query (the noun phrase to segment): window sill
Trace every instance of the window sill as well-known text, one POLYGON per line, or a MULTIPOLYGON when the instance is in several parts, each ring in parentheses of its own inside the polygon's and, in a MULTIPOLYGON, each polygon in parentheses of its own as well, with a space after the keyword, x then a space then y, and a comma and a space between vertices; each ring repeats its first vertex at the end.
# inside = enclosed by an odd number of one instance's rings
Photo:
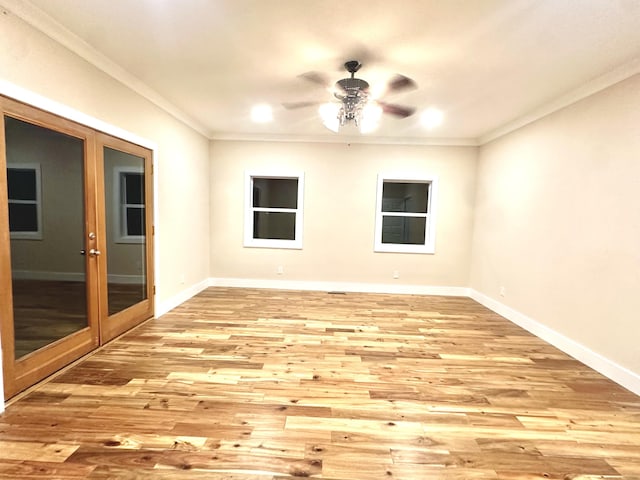
POLYGON ((10 232, 10 239, 13 240, 39 240, 37 241, 43 240, 43 236, 41 232, 10 232))
POLYGON ((122 236, 124 237, 119 237, 115 239, 114 243, 119 244, 141 244, 145 243, 145 237, 143 236, 122 236))
POLYGON ((245 240, 243 247, 248 248, 261 248, 284 249, 295 249, 302 250, 302 242, 298 240, 280 240, 258 239, 245 240))
POLYGON ((435 254, 435 247, 431 245, 416 245, 394 244, 376 244, 374 248, 374 252, 381 253, 401 253, 424 254, 435 254))

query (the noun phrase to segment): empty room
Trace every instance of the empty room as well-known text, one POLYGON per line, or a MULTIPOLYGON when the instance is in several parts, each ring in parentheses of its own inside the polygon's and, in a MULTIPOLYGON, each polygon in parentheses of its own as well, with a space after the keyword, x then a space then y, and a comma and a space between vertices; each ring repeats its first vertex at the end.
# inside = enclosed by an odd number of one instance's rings
POLYGON ((306 477, 331 480, 426 479, 640 479, 640 59, 640 0, 173 0, 0 0, 0 337, 2 350, 0 424, 0 479, 158 479, 283 480, 306 477))

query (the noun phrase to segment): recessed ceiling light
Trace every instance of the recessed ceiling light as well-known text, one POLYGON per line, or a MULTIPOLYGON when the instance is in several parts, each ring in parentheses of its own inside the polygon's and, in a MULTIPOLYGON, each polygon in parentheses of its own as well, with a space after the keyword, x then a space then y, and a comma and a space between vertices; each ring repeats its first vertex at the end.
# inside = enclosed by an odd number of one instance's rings
POLYGON ((260 123, 265 123, 273 121, 273 115, 271 106, 266 104, 260 104, 254 106, 251 111, 251 118, 253 122, 260 123))
POLYGON ((434 107, 429 107, 422 113, 421 117, 421 121, 423 125, 428 129, 432 129, 442 124, 444 117, 444 113, 440 110, 434 107))

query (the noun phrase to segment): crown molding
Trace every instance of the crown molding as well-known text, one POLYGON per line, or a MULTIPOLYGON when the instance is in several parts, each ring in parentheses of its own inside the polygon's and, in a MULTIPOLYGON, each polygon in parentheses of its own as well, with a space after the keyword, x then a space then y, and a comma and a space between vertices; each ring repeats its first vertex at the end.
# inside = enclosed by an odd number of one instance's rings
POLYGON ((640 73, 640 55, 631 60, 604 74, 599 76, 569 92, 504 125, 479 137, 478 145, 481 146, 527 125, 568 106, 592 95, 626 79, 636 74, 640 73))
POLYGON ((225 133, 213 133, 209 138, 214 141, 244 141, 267 142, 283 142, 349 144, 386 145, 425 146, 456 146, 475 147, 479 146, 478 140, 474 138, 441 138, 419 137, 388 137, 362 136, 344 136, 339 134, 327 135, 299 135, 265 134, 225 133))
POLYGON ((188 115, 146 84, 63 26, 47 14, 30 3, 23 0, 1 0, 3 7, 27 23, 116 80, 151 102, 175 118, 206 137, 210 138, 210 133, 206 127, 188 115))

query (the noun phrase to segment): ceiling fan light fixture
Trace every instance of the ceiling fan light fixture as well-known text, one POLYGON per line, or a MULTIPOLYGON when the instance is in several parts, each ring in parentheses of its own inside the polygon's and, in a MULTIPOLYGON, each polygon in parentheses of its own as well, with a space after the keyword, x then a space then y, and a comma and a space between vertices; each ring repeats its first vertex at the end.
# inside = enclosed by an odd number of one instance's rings
MULTIPOLYGON (((355 74, 362 66, 359 61, 352 60, 345 63, 344 66, 350 76, 337 81, 331 90, 328 76, 319 72, 308 72, 299 76, 313 83, 328 88, 338 102, 321 103, 318 112, 324 126, 335 133, 339 132, 340 128, 351 123, 362 133, 367 133, 376 129, 383 113, 400 118, 407 118, 415 113, 415 108, 381 101, 376 97, 379 92, 395 93, 405 90, 417 88, 416 83, 411 79, 403 75, 397 74, 384 85, 384 89, 372 93, 369 83, 362 79, 356 78, 355 74)), ((290 109, 304 107, 316 104, 318 102, 306 102, 282 103, 285 108, 290 109)))

